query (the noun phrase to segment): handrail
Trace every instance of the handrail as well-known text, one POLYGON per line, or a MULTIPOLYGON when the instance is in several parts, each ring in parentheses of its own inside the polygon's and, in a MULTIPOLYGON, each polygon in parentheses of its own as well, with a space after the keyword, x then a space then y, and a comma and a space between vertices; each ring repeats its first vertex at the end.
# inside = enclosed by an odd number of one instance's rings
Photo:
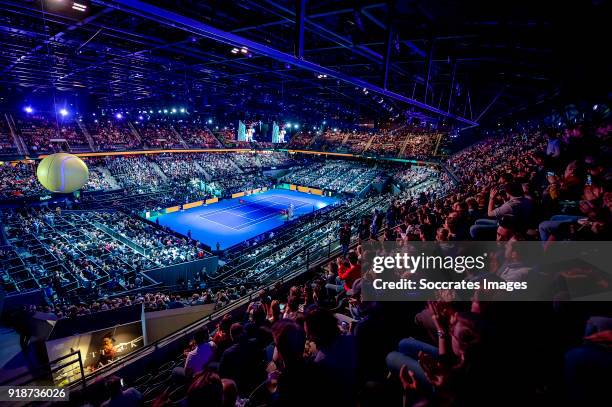
POLYGON ((0 386, 15 384, 17 380, 28 376, 32 376, 29 380, 24 383, 20 383, 20 385, 28 384, 45 377, 75 363, 79 362, 79 369, 82 377, 76 382, 80 382, 85 389, 87 378, 86 380, 84 369, 83 362, 80 350, 76 350, 49 362, 46 364, 39 366, 33 368, 42 372, 40 374, 34 373, 28 370, 10 378, 0 382, 0 386), (72 356, 77 355, 77 359, 73 361, 70 361, 52 368, 51 366, 65 359, 72 357, 72 356))

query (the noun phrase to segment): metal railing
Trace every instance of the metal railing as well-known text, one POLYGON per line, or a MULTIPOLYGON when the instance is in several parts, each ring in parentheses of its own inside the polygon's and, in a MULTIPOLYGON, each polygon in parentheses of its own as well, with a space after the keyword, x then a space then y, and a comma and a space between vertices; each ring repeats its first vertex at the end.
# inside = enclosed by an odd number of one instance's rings
POLYGON ((0 386, 13 385, 21 385, 21 386, 34 384, 39 386, 48 385, 63 387, 66 386, 80 385, 85 389, 87 380, 80 350, 77 350, 51 361, 47 364, 33 368, 34 371, 29 370, 4 381, 0 382, 0 386), (70 371, 77 373, 58 383, 53 374, 62 371, 62 374, 67 367, 70 371))

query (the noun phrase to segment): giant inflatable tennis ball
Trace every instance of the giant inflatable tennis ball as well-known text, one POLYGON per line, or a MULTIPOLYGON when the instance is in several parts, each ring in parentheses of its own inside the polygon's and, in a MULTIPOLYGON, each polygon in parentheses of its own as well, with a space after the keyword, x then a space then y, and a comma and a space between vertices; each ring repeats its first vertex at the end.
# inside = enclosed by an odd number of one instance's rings
POLYGON ((37 177, 40 183, 49 191, 59 193, 71 193, 78 190, 88 181, 89 175, 89 171, 85 163, 78 157, 74 155, 66 153, 57 153, 45 157, 39 164, 37 168, 37 177))

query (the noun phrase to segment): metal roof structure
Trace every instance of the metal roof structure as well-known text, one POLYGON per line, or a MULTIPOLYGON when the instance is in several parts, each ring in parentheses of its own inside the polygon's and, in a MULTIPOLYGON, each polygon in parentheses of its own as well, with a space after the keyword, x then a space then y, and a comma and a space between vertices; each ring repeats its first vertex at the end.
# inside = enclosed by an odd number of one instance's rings
POLYGON ((98 107, 144 108, 165 103, 181 103, 196 111, 231 111, 243 115, 293 116, 308 119, 334 118, 346 121, 398 118, 403 115, 451 122, 465 128, 559 97, 589 96, 608 89, 610 64, 602 54, 606 49, 605 25, 610 15, 607 1, 596 0, 566 5, 550 1, 474 1, 254 0, 171 1, 117 0, 0 0, 0 86, 4 97, 74 93, 88 94, 98 107))

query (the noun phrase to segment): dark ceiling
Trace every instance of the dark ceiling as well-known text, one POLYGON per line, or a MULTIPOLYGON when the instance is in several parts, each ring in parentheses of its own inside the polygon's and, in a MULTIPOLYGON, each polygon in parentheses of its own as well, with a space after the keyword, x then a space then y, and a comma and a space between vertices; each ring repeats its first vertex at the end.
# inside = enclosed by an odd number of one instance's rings
MULTIPOLYGON (((233 44, 177 28, 114 0, 77 1, 87 6, 86 12, 73 10, 71 0, 22 1, 0 0, 0 87, 7 93, 48 95, 54 92, 89 93, 99 107, 156 107, 169 101, 182 103, 193 109, 220 109, 244 114, 299 115, 305 119, 326 117, 352 121, 390 118, 402 113, 441 117, 405 99, 476 122, 494 119, 542 102, 564 99, 600 97, 610 91, 607 23, 610 18, 610 3, 605 1, 560 2, 546 1, 369 1, 305 0, 303 59, 342 74, 342 78, 318 73, 254 51, 232 53, 233 44), (400 99, 358 87, 348 77, 384 88, 385 62, 388 58, 387 90, 405 97, 400 99)), ((175 1, 157 0, 148 3, 294 56, 299 51, 297 13, 300 0, 259 0, 175 1)))

